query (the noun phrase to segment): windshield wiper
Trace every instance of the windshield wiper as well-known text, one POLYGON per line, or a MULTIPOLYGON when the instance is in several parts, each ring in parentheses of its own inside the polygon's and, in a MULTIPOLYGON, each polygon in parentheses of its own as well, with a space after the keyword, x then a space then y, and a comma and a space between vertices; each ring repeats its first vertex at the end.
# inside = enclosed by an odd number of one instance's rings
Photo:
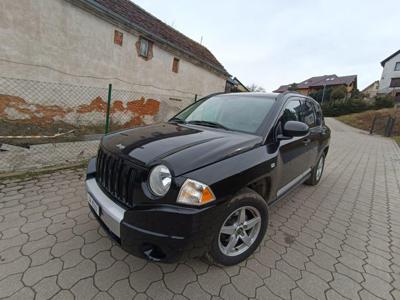
POLYGON ((197 125, 207 126, 210 127, 219 128, 227 130, 229 130, 230 129, 221 124, 216 122, 200 120, 191 120, 193 121, 189 121, 186 123, 197 125))
POLYGON ((186 121, 180 118, 176 117, 175 117, 171 119, 167 122, 172 122, 176 123, 185 124, 186 122, 186 121))

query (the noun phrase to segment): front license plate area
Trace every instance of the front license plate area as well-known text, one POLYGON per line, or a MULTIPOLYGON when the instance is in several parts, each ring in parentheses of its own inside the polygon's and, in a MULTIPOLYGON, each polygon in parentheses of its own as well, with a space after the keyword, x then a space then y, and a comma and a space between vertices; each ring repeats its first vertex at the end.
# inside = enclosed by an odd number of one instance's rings
POLYGON ((87 194, 87 196, 88 202, 93 209, 97 215, 98 216, 100 216, 101 210, 100 212, 100 207, 93 198, 90 194, 87 194))

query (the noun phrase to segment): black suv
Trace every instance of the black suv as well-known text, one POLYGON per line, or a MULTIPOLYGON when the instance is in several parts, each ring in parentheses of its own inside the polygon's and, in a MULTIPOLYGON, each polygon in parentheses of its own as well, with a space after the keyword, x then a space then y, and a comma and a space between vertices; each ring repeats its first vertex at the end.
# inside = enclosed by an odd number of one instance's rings
POLYGON ((311 98, 296 93, 288 92, 281 94, 246 93, 211 95, 196 102, 179 113, 168 122, 121 131, 107 135, 102 139, 97 158, 90 160, 86 183, 90 207, 99 222, 114 240, 130 253, 151 259, 168 261, 175 260, 182 252, 197 255, 205 254, 216 263, 227 265, 235 264, 247 258, 261 242, 268 226, 268 207, 302 182, 312 185, 318 184, 323 171, 325 159, 329 148, 330 130, 325 124, 319 104, 311 98))

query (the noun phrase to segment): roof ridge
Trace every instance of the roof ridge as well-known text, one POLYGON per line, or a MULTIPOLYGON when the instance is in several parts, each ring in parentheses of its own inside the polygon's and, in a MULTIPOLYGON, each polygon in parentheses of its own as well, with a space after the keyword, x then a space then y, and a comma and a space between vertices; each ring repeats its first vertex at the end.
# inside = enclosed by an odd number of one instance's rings
POLYGON ((173 27, 162 20, 151 13, 147 11, 139 5, 129 0, 122 0, 129 3, 129 5, 132 5, 139 9, 141 12, 150 16, 168 27, 172 30, 179 34, 180 34, 187 38, 196 43, 200 46, 208 50, 209 51, 209 49, 207 49, 207 47, 199 43, 178 30, 173 27))
POLYGON ((400 53, 400 50, 396 51, 390 55, 382 61, 381 62, 381 66, 384 67, 385 63, 389 60, 395 56, 400 53))

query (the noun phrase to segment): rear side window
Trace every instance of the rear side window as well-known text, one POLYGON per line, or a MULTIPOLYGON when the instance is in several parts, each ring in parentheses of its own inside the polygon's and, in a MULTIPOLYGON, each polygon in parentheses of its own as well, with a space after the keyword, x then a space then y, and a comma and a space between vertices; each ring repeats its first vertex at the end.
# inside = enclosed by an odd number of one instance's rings
POLYGON ((309 101, 308 100, 304 100, 303 120, 301 120, 309 126, 309 127, 313 127, 317 126, 316 121, 316 117, 313 104, 309 101))

